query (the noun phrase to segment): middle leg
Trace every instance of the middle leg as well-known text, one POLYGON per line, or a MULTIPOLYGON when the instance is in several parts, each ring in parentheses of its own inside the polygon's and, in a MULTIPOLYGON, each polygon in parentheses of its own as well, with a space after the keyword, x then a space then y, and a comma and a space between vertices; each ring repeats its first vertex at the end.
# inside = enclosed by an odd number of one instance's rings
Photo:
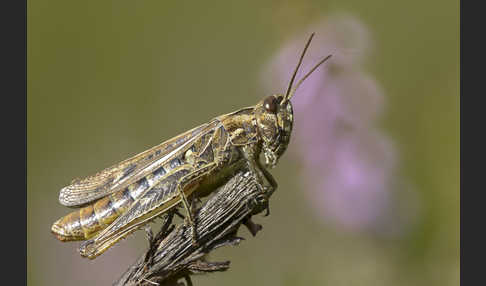
POLYGON ((189 203, 186 195, 184 191, 187 187, 201 179, 202 177, 207 175, 217 167, 217 163, 213 162, 202 167, 186 175, 180 179, 177 188, 182 202, 187 214, 187 218, 190 225, 192 229, 192 239, 193 245, 197 245, 197 238, 196 227, 194 217, 194 212, 189 203))

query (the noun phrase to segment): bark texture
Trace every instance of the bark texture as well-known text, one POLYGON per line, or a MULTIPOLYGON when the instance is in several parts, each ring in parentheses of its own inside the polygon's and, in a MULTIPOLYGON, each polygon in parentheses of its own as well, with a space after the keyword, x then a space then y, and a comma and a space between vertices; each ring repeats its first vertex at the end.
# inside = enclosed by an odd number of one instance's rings
POLYGON ((197 232, 197 245, 192 242, 192 230, 187 220, 182 224, 176 226, 172 224, 173 212, 163 218, 164 222, 160 231, 154 237, 151 231, 147 229, 150 245, 146 252, 113 284, 117 286, 126 285, 184 285, 177 281, 182 278, 186 279, 186 285, 192 285, 190 275, 221 271, 226 271, 229 267, 230 261, 218 262, 209 262, 205 260, 206 254, 219 247, 230 245, 237 245, 243 238, 237 237, 237 231, 242 224, 246 226, 254 236, 261 229, 260 225, 254 224, 251 220, 251 216, 268 209, 268 198, 274 190, 269 190, 265 193, 248 170, 241 170, 224 185, 216 190, 211 196, 194 215, 197 232))

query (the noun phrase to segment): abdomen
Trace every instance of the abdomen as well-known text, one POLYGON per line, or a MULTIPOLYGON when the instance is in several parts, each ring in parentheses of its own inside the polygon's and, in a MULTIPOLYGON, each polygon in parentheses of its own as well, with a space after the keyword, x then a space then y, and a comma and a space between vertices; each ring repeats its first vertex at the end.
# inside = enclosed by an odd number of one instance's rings
POLYGON ((129 207, 149 186, 148 179, 144 178, 124 189, 107 196, 99 200, 92 204, 72 212, 56 221, 52 226, 51 230, 59 240, 64 241, 86 240, 92 237, 102 230, 108 225, 112 223, 119 215, 126 211, 129 207))

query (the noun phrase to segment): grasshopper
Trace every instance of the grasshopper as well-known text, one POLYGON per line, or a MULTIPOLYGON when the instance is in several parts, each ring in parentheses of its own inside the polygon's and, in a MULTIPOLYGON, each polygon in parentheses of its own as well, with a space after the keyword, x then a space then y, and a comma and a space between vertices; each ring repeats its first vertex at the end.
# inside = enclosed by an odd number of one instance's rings
POLYGON ((160 215, 165 214, 181 205, 185 208, 189 222, 192 227, 193 241, 196 245, 196 232, 192 205, 188 200, 206 196, 227 180, 240 168, 247 168, 255 178, 264 195, 268 195, 268 190, 274 191, 277 187, 277 183, 267 169, 273 168, 286 149, 290 139, 293 121, 293 110, 290 100, 299 86, 308 76, 332 55, 327 56, 319 62, 293 87, 294 80, 314 34, 307 41, 287 88, 286 93, 267 96, 254 106, 240 109, 234 112, 216 117, 210 121, 119 163, 83 179, 76 179, 60 191, 59 200, 62 205, 81 208, 54 222, 50 231, 61 241, 87 240, 79 248, 81 256, 93 259, 104 252, 118 241, 160 215), (265 160, 263 164, 259 161, 261 153, 265 160))

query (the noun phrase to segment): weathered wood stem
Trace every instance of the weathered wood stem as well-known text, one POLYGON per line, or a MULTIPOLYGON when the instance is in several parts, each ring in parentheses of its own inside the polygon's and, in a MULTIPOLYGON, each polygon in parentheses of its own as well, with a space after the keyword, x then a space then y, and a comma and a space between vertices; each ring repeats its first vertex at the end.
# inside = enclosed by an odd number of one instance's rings
POLYGON ((211 196, 195 214, 197 234, 197 245, 193 244, 191 236, 193 231, 187 221, 177 226, 172 225, 173 213, 165 217, 163 227, 154 238, 151 231, 147 230, 150 243, 148 250, 112 285, 118 286, 125 285, 180 285, 177 281, 182 278, 186 278, 186 285, 192 285, 189 275, 221 271, 226 271, 229 267, 230 261, 218 262, 209 262, 205 260, 206 254, 219 247, 230 245, 237 245, 243 238, 237 236, 237 232, 241 224, 245 225, 254 236, 261 229, 260 225, 254 224, 251 220, 251 216, 260 213, 268 207, 268 198, 274 190, 264 193, 247 170, 241 170, 224 185, 214 192, 211 196))

